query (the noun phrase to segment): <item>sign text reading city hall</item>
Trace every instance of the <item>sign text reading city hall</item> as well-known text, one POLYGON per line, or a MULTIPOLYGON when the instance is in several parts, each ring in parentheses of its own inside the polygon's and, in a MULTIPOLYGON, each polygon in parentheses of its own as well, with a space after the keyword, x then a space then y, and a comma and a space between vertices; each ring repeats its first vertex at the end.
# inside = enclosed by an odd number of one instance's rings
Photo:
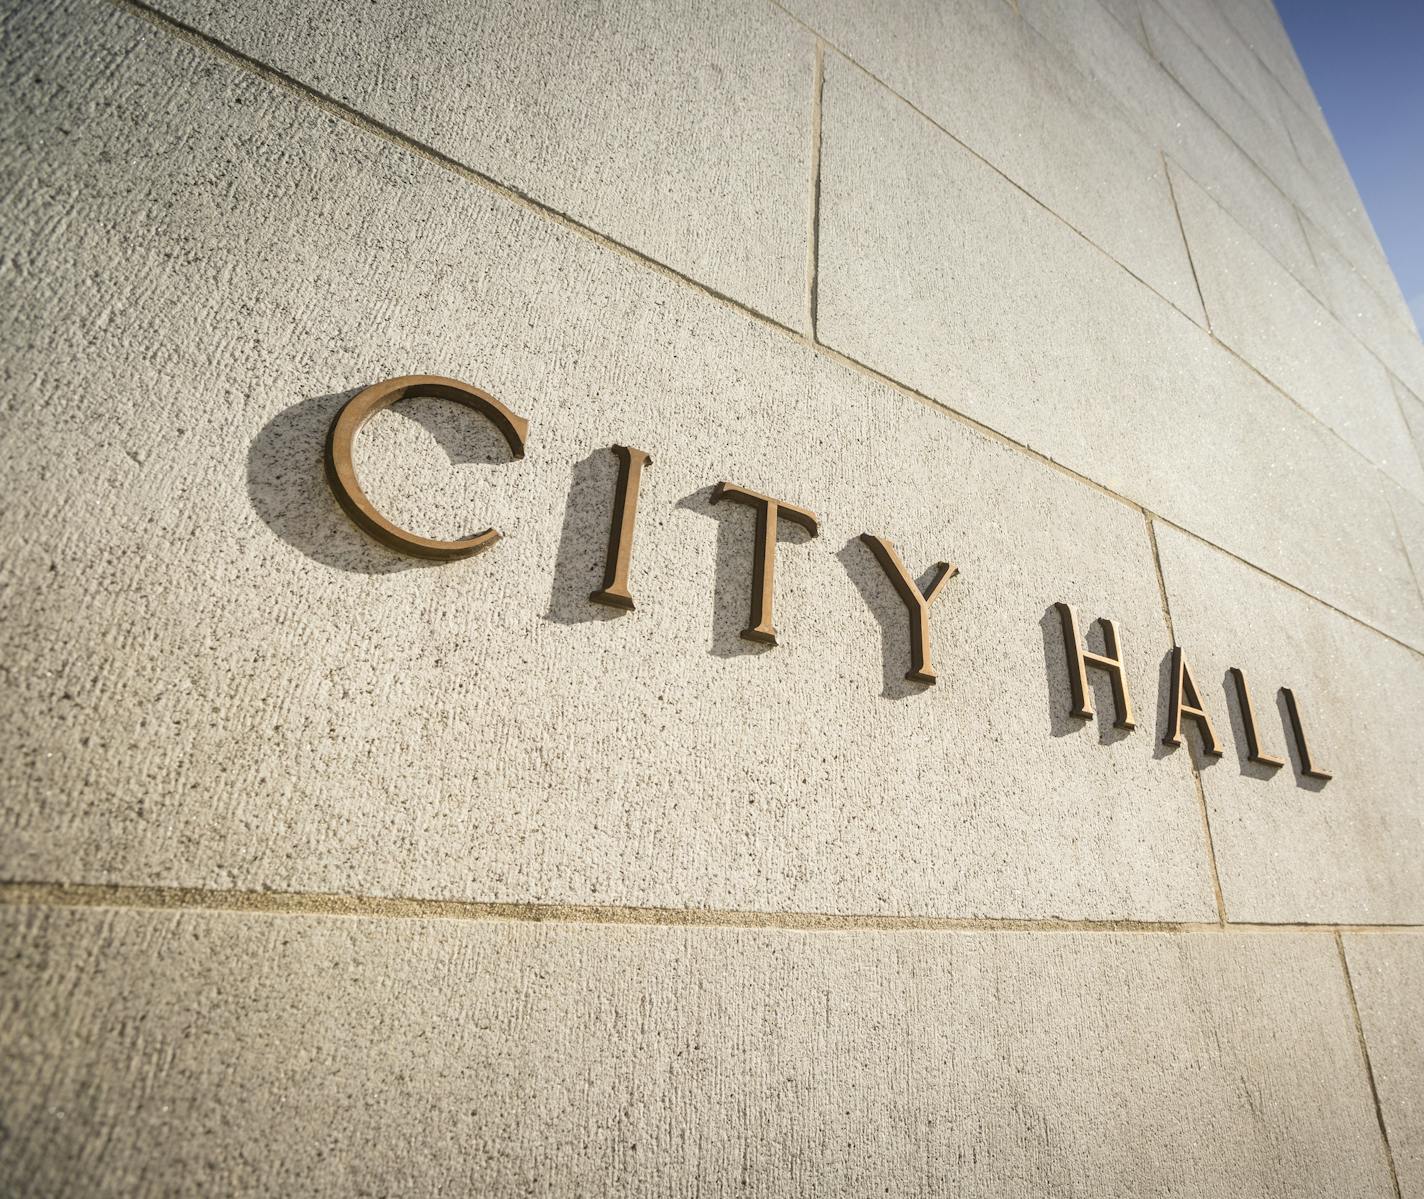
MULTIPOLYGON (((453 379, 436 376, 405 376, 370 386, 342 407, 330 429, 326 446, 326 473, 337 500, 354 522, 371 537, 397 552, 429 559, 450 560, 468 557, 493 544, 501 536, 494 528, 458 541, 422 538, 394 525, 375 508, 361 488, 352 461, 356 434, 371 417, 405 397, 426 396, 455 401, 486 417, 502 435, 516 459, 524 456, 528 423, 488 393, 453 379)), ((712 491, 712 502, 732 502, 753 508, 756 517, 749 619, 742 638, 775 646, 778 638, 772 621, 778 521, 790 520, 814 536, 819 532, 817 517, 808 509, 723 481, 712 491)), ((1111 683, 1116 727, 1129 731, 1136 726, 1115 621, 1101 618, 1104 654, 1085 650, 1075 609, 1058 602, 1071 690, 1071 715, 1085 719, 1095 716, 1087 670, 1103 671, 1111 683)), ((588 597, 591 602, 629 610, 635 606, 628 582, 641 475, 651 461, 647 452, 630 446, 614 445, 619 464, 603 584, 588 597)), ((866 532, 860 536, 879 563, 905 606, 909 624, 910 659, 907 680, 934 685, 928 610, 958 570, 953 564, 937 562, 930 585, 922 590, 888 538, 866 532)), ((1222 747, 1180 646, 1173 648, 1166 745, 1181 745, 1183 719, 1197 723, 1205 752, 1220 757, 1222 747)), ((1249 761, 1275 767, 1285 761, 1264 751, 1245 673, 1232 667, 1249 761)), ((1324 780, 1332 776, 1313 761, 1293 692, 1282 686, 1287 729, 1303 776, 1324 780)))

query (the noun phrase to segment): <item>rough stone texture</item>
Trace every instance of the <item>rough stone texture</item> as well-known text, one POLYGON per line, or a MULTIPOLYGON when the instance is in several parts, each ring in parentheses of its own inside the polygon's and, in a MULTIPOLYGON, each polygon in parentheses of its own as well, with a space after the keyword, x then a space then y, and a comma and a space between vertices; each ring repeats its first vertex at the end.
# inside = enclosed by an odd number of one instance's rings
POLYGON ((1407 313, 1408 305, 1361 202, 1330 133, 1309 120, 1292 104, 1282 104, 1287 130, 1300 151, 1308 182, 1297 201, 1304 218, 1326 232, 1350 263, 1391 306, 1407 313), (1342 177, 1330 184, 1331 169, 1342 177), (1331 186, 1338 194, 1330 198, 1331 186))
POLYGON ((1325 123, 1312 89, 1294 51, 1289 38, 1270 0, 1237 0, 1221 6, 1221 12, 1227 22, 1238 31, 1242 39, 1256 54, 1276 81, 1306 114, 1321 125, 1325 123))
POLYGON ((824 102, 819 324, 825 342, 959 409, 1390 632, 1423 643, 1419 595, 1394 533, 1373 469, 1337 437, 1173 308, 1091 248, 910 108, 846 65, 828 61, 824 102))
MULTIPOLYGON (((1138 0, 881 7, 876 20, 826 0, 797 7, 862 65, 826 49, 823 140, 816 142, 815 35, 777 4, 378 5, 161 0, 186 31, 140 4, 63 1, 4 7, 0 99, 0 414, 0 1194, 169 1194, 1377 1196, 1393 1192, 1335 934, 1298 921, 1424 921, 1423 742, 1424 498, 1418 368, 1394 282, 1269 0, 1160 0, 1181 85, 1148 53, 1138 0), (381 510, 419 532, 450 537, 494 524, 506 537, 477 560, 429 567, 363 540, 321 479, 321 439, 344 399, 371 381, 419 370, 482 384, 532 421, 522 462, 467 410, 417 399, 375 419, 355 447, 360 474, 381 510), (1139 728, 1115 731, 1106 679, 1094 676, 1095 720, 1072 720, 1055 600, 1120 621, 1139 728), (814 508, 820 537, 785 528, 777 553, 775 650, 746 643, 751 514, 708 500, 720 478, 814 508), (1222 689, 1230 665, 1248 670, 1269 749, 1283 750, 1276 686, 1296 687, 1328 785, 1242 766, 1240 715, 1222 689), (887 535, 918 574, 942 556, 960 567, 930 618, 939 686, 908 685, 906 613, 857 534, 887 535), (592 607, 612 503, 615 441, 652 450, 637 523, 633 614, 592 607), (1164 748, 1165 670, 1175 630, 1217 717, 1228 755, 1193 779, 1194 747, 1164 748), (1187 288, 1177 199, 1194 230, 1217 334, 1187 288), (1288 923, 1272 934, 1216 924, 1215 861, 1229 919, 1288 923), (1165 190, 1157 147, 1211 196, 1165 190)), ((1418 955, 1351 938, 1350 959, 1403 1182, 1418 1197, 1418 955)))
POLYGON ((1025 17, 1054 43, 1067 49, 1119 102, 1148 137, 1189 168, 1194 177, 1266 247, 1276 259, 1309 286, 1319 287, 1316 268, 1294 208, 1284 193, 1224 132, 1132 35, 1094 0, 1019 0, 1025 17))
POLYGON ((1194 725, 1175 756, 1196 755, 1209 810, 1214 848, 1228 919, 1250 922, 1424 923, 1424 811, 1419 802, 1419 780, 1424 777, 1424 745, 1416 726, 1424 704, 1424 658, 1174 529, 1158 529, 1157 538, 1176 640, 1184 652, 1226 752, 1219 760, 1205 757, 1194 725), (1279 770, 1249 761, 1230 666, 1245 672, 1265 750, 1288 761, 1279 770), (1335 775, 1329 782, 1302 778, 1277 688, 1290 687, 1297 699, 1315 763, 1335 775))
MULTIPOLYGON (((1301 166, 1290 141, 1279 126, 1279 118, 1262 115, 1269 102, 1254 103, 1220 70, 1220 60, 1209 57, 1157 0, 1139 0, 1149 44, 1163 66, 1257 165, 1291 197, 1298 195, 1301 166)), ((1179 4, 1173 8, 1180 12, 1183 6, 1179 4)))
POLYGON ((1424 348, 1410 312, 1396 288, 1394 298, 1381 295, 1372 283, 1351 266, 1343 252, 1311 223, 1306 220, 1305 227, 1322 274, 1331 308, 1344 324, 1379 357, 1382 362, 1417 394, 1424 394, 1424 348))
POLYGON ((1146 46, 1146 36, 1142 22, 1137 0, 1103 0, 1103 6, 1121 25, 1128 32, 1146 46))
POLYGON ((1327 124, 1286 97, 1279 97, 1276 110, 1304 171, 1296 173, 1294 196, 1308 212, 1323 205, 1349 220, 1350 226, 1361 234, 1361 244, 1368 244, 1384 263, 1361 199, 1327 124))
POLYGON ((1375 356, 1188 177, 1174 166, 1172 175, 1180 212, 1213 333, 1400 484, 1424 495, 1424 473, 1399 409, 1387 371, 1375 356))
POLYGON ((1398 287, 1351 177, 1327 127, 1304 113, 1294 104, 1286 102, 1279 105, 1285 128, 1305 170, 1298 177, 1294 197, 1303 212, 1332 235, 1339 244, 1347 248, 1352 262, 1384 296, 1398 292, 1398 287))
MULTIPOLYGON (((1248 100, 1178 22, 1205 6, 1140 2, 1156 32, 1155 46, 1177 79, 1094 0, 1022 0, 1023 15, 1052 41, 1068 50, 1124 107, 1147 136, 1179 162, 1273 257, 1322 299, 1329 299, 1292 202, 1298 204, 1345 249, 1351 262, 1390 303, 1404 304, 1376 237, 1312 97, 1309 114, 1286 96, 1266 97, 1264 109, 1248 100)), ((1247 5, 1231 5, 1228 18, 1244 12, 1247 5)), ((1208 19, 1196 12, 1199 27, 1208 19)))
MULTIPOLYGON (((1398 289, 1346 166, 1312 99, 1306 110, 1282 92, 1272 91, 1264 73, 1253 70, 1254 57, 1247 52, 1225 17, 1226 6, 1219 8, 1209 0, 1139 0, 1151 47, 1168 69, 1205 110, 1298 205, 1351 249, 1352 256, 1383 293, 1398 289)), ((1181 157, 1198 168, 1207 164, 1183 151, 1181 157)), ((1232 211, 1245 224, 1247 217, 1232 211)))
POLYGON ((0 1181, 87 1195, 210 1194, 747 1195, 760 1197, 891 1194, 1160 1196, 1386 1198, 1392 1190, 1336 947, 1331 936, 1221 935, 809 933, 119 912, 7 911, 0 996, 1 1111, 12 1136, 0 1146, 0 1181))
MULTIPOLYGON (((1276 97, 1278 87, 1258 57, 1252 52, 1228 18, 1227 7, 1214 0, 1147 0, 1139 6, 1145 9, 1159 7, 1166 9, 1171 18, 1229 83, 1232 90, 1268 121, 1276 121, 1276 97)), ((1155 24, 1155 17, 1143 13, 1147 22, 1155 24)), ((1232 2, 1249 4, 1251 0, 1232 0, 1232 2)))
POLYGON ((316 111, 281 91, 113 14, 93 48, 70 36, 28 48, 34 110, 15 167, 66 127, 64 147, 10 193, 8 227, 32 231, 7 312, 12 422, 3 493, 6 511, 4 875, 513 899, 834 911, 1196 919, 1214 914, 1197 800, 1186 765, 1156 762, 1149 739, 1071 722, 1055 600, 1118 619, 1131 634, 1131 684, 1146 715, 1166 634, 1146 527, 1139 513, 688 288, 316 111), (416 370, 447 374, 486 386, 532 422, 528 458, 511 467, 486 428, 433 402, 377 421, 357 463, 392 518, 439 537, 494 524, 509 535, 487 556, 432 569, 367 544, 333 504, 319 471, 325 426, 355 385, 416 370), (751 514, 707 504, 719 478, 812 507, 824 520, 818 541, 790 531, 778 556, 777 620, 786 644, 767 652, 740 640, 750 589, 751 514), (617 619, 592 606, 610 517, 614 442, 651 450, 634 561, 638 612, 617 619), (858 534, 890 536, 918 576, 942 556, 961 568, 933 613, 938 687, 907 685, 907 616, 858 534), (119 252, 128 268, 104 291, 83 285, 119 252), (98 394, 107 414, 98 448, 90 415, 98 394), (281 156, 250 172, 241 165, 272 145, 281 156), (32 235, 63 223, 62 244, 32 235))
POLYGON ((1424 461, 1424 401, 1395 379, 1395 389, 1408 426, 1422 461, 1424 461))
POLYGON ((1416 934, 1346 934, 1343 939, 1362 1026, 1403 1199, 1420 1199, 1424 1194, 1424 937, 1416 934))
POLYGON ((803 325, 813 92, 813 40, 784 13, 760 0, 597 3, 593 0, 476 4, 423 0, 392 5, 356 0, 276 0, 236 5, 205 0, 161 0, 157 7, 380 121, 794 328, 803 325))
POLYGON ((948 5, 922 0, 867 5, 853 0, 801 0, 792 7, 810 26, 985 159, 1188 315, 1201 322, 1202 311, 1159 150, 1132 126, 1113 99, 1000 0, 970 0, 948 5))
MULTIPOLYGON (((1424 596, 1424 503, 1416 496, 1384 480, 1382 486, 1391 507, 1394 519, 1407 556, 1410 560, 1416 585, 1424 596)), ((1402 392, 1402 403, 1408 416, 1414 420, 1416 441, 1420 448, 1421 459, 1424 460, 1424 407, 1402 392)))

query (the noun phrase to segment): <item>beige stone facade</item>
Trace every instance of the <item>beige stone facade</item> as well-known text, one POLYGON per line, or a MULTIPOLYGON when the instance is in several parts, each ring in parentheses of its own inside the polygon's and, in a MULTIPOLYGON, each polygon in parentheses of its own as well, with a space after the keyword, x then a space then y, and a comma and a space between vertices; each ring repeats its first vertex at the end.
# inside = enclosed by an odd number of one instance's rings
POLYGON ((1424 348, 1271 0, 738 0, 717 4, 58 0, 5 6, 0 110, 4 456, 0 460, 0 1193, 21 1195, 1424 1195, 1424 348), (391 521, 431 539, 497 526, 503 539, 476 557, 441 564, 393 553, 348 521, 323 476, 323 442, 341 406, 371 383, 421 373, 482 387, 530 422, 523 458, 467 408, 414 397, 375 417, 355 445, 361 484, 391 521), (784 524, 775 549, 775 647, 746 641, 756 513, 713 500, 720 480, 811 510, 817 533, 784 524), (613 444, 646 449, 630 575, 635 611, 597 607, 618 470, 613 444), (929 609, 934 686, 907 680, 910 613, 862 535, 885 538, 922 585, 938 561, 958 568, 929 609), (1106 671, 1089 670, 1094 717, 1075 717, 1059 604, 1073 605, 1094 654, 1113 619, 1136 727, 1123 729, 1106 671), (1180 647, 1223 753, 1193 720, 1170 746, 1173 647, 1180 647), (1282 687, 1294 696, 1314 771, 1307 772, 1282 687))

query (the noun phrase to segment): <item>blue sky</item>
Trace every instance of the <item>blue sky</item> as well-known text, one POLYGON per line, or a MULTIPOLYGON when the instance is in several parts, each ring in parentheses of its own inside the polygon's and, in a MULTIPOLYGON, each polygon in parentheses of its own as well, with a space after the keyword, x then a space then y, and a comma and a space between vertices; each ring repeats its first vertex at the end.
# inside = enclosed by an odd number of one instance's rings
POLYGON ((1418 325, 1424 330, 1424 0, 1276 0, 1279 12, 1347 164, 1418 325))

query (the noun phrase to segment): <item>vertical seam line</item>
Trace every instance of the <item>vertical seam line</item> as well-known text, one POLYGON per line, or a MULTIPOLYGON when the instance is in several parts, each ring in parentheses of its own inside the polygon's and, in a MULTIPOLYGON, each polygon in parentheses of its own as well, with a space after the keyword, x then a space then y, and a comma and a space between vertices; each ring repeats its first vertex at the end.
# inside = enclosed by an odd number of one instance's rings
MULTIPOLYGON (((471 182, 512 203, 767 326, 876 381, 948 415, 952 419, 1135 510, 1144 511, 1143 505, 1002 431, 841 351, 809 338, 805 334, 698 279, 551 206, 424 143, 215 38, 152 7, 146 0, 109 0, 114 7, 310 103, 324 113, 471 182)), ((1159 516, 1163 523, 1224 554, 1262 576, 1272 580, 1417 655, 1424 656, 1424 650, 1385 629, 1170 518, 1159 516)), ((1192 318, 1014 182, 830 42, 822 41, 1000 176, 1194 326, 1192 318)), ((1223 343, 1213 340, 1309 417, 1316 426, 1328 432, 1372 470, 1387 478, 1384 471, 1223 343)), ((776 0, 768 1, 815 37, 821 35, 776 0)))
MULTIPOLYGON (((1227 915, 1214 847, 1214 840, 1200 774, 1189 743, 1184 746, 1192 776, 1201 816, 1208 862, 1219 923, 1223 928, 1228 924, 1227 915)), ((1174 647, 1178 644, 1171 615, 1167 590, 1155 530, 1153 514, 1144 509, 1143 514, 1151 547, 1160 601, 1169 636, 1174 647)))
POLYGON ((1168 187, 1182 242, 1192 274, 1193 280, 1202 310, 1207 332, 1212 333, 1210 316, 1204 297, 1190 244, 1180 210, 1171 173, 1170 161, 1165 151, 1160 152, 1163 165, 1163 171, 1168 187))
POLYGON ((824 82, 824 41, 818 37, 815 46, 812 105, 809 216, 806 273, 806 315, 807 335, 812 343, 817 343, 820 203, 821 192, 822 142, 822 121, 824 82))
POLYGON ((1387 1131, 1386 1124, 1362 1023, 1355 991, 1341 932, 1337 930, 1334 936, 1358 1043, 1363 1062, 1393 1188, 1395 1199, 1403 1199, 1395 1162, 1387 1131))

